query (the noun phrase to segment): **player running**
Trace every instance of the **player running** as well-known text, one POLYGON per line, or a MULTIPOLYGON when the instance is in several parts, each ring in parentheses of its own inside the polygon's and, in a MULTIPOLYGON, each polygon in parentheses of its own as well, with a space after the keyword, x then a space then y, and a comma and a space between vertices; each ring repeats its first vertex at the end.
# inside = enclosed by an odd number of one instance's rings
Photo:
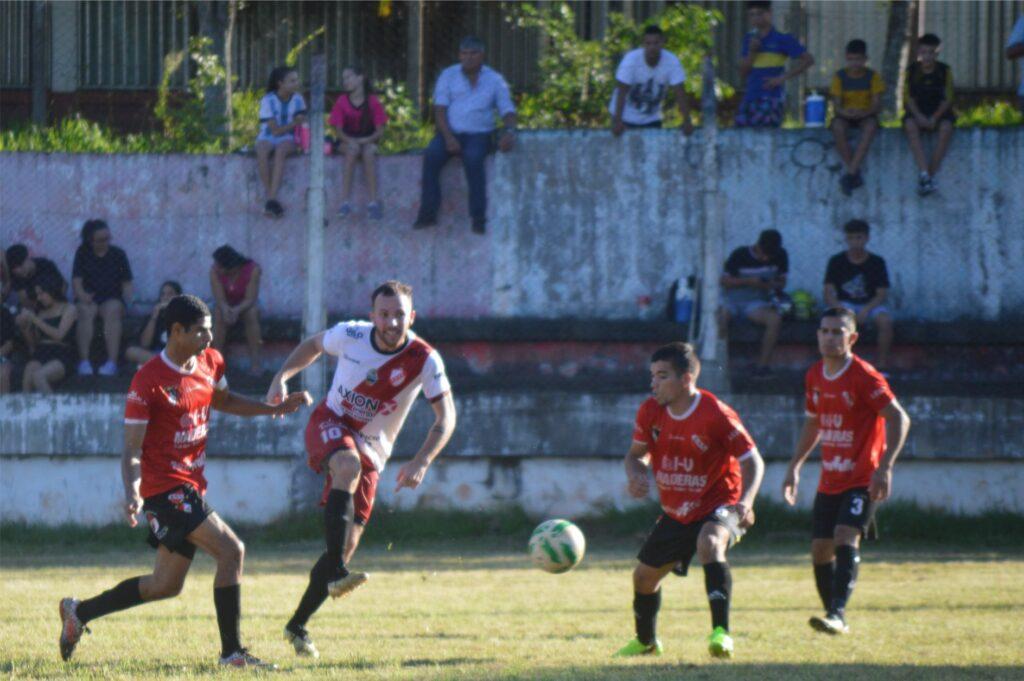
POLYGON ((63 660, 70 659, 88 622, 109 614, 152 601, 178 596, 198 546, 215 558, 214 600, 221 641, 221 666, 274 668, 250 654, 240 641, 240 584, 245 547, 229 526, 206 504, 205 451, 210 409, 242 416, 291 414, 312 401, 307 393, 298 393, 275 405, 260 403, 230 392, 225 378, 225 362, 218 351, 209 347, 212 339, 210 311, 202 300, 189 294, 173 297, 164 310, 169 337, 165 349, 137 370, 125 401, 125 448, 121 465, 126 498, 125 509, 130 527, 136 527, 139 510, 144 512, 150 528, 148 541, 157 551, 153 573, 127 580, 93 598, 81 601, 69 597, 60 601, 61 622, 60 651, 63 660))
POLYGON ((644 499, 649 493, 648 468, 653 470, 663 511, 638 554, 638 563, 633 573, 636 637, 614 656, 661 655, 662 645, 656 636, 655 625, 661 599, 660 583, 671 570, 684 577, 695 552, 702 563, 712 620, 709 650, 714 657, 731 657, 735 646, 729 632, 729 609, 731 576, 725 553, 754 523, 753 503, 763 476, 764 464, 755 444, 734 411, 712 393, 695 387, 701 366, 691 344, 676 342, 661 347, 651 356, 651 395, 638 410, 632 444, 624 461, 631 496, 644 499))
POLYGON ((338 358, 331 389, 312 414, 304 435, 310 468, 326 475, 323 496, 326 549, 311 570, 309 584, 283 634, 300 656, 320 656, 306 629, 307 622, 327 598, 344 596, 365 582, 369 575, 347 569, 372 512, 379 475, 391 454, 392 447, 414 401, 421 389, 434 410, 435 421, 417 455, 398 470, 396 490, 418 487, 430 465, 449 440, 455 428, 456 413, 450 387, 440 354, 410 330, 415 318, 411 287, 398 281, 386 281, 372 292, 370 322, 345 321, 302 341, 288 357, 267 391, 268 403, 287 396, 286 382, 326 353, 338 358))
POLYGON ((845 308, 830 308, 823 313, 817 335, 822 360, 813 365, 806 374, 806 418, 783 484, 783 496, 790 505, 796 504, 800 468, 816 445, 821 442, 821 476, 813 507, 812 558, 817 589, 825 610, 825 617, 813 616, 809 622, 814 629, 831 634, 848 633, 845 608, 857 579, 860 540, 871 520, 875 505, 890 497, 893 466, 904 444, 910 425, 910 419, 893 394, 885 378, 871 365, 851 352, 858 338, 855 315, 845 308))

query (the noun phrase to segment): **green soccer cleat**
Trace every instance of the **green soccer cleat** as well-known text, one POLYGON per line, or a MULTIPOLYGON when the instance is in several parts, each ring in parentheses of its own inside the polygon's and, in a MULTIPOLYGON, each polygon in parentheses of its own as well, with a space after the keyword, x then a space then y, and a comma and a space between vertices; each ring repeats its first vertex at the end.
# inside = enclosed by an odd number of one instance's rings
POLYGON ((659 656, 663 654, 663 647, 659 640, 655 639, 654 643, 648 644, 643 644, 636 637, 625 646, 616 652, 612 657, 629 657, 646 655, 659 656))
POLYGON ((711 655, 718 658, 732 658, 734 647, 733 639, 724 628, 719 626, 715 628, 709 638, 709 643, 708 648, 711 655))

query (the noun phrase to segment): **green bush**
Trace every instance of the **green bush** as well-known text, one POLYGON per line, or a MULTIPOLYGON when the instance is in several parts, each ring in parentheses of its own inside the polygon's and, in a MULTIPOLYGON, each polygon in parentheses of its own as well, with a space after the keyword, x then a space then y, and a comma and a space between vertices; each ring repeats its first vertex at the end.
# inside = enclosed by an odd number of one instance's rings
POLYGON ((990 102, 978 105, 959 112, 956 127, 1003 127, 1024 124, 1024 116, 1011 102, 1002 101, 998 102, 990 102))

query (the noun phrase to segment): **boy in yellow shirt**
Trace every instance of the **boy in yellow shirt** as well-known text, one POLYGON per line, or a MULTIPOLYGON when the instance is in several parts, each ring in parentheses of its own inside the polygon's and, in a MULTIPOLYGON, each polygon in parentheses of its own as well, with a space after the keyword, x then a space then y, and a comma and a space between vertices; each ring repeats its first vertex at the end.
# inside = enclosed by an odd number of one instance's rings
POLYGON ((844 165, 844 173, 840 180, 840 188, 848 197, 854 189, 863 185, 860 169, 865 156, 879 128, 878 113, 881 107, 881 96, 885 90, 885 85, 878 73, 867 67, 867 49, 865 41, 855 38, 846 45, 846 67, 837 71, 832 80, 830 92, 833 101, 834 113, 832 128, 837 150, 844 165), (856 149, 851 155, 847 132, 852 129, 859 129, 861 133, 856 149))

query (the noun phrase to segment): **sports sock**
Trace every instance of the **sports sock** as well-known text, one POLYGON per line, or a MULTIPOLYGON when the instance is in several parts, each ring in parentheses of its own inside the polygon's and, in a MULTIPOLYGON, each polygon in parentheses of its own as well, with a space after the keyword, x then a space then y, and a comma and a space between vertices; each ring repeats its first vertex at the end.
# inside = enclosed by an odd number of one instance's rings
POLYGON ((829 612, 843 616, 847 602, 851 595, 857 579, 858 566, 860 561, 858 548, 846 545, 836 547, 835 551, 836 557, 836 566, 832 590, 832 597, 829 612))
POLYGON ((225 657, 241 649, 240 634, 240 585, 234 585, 214 588, 214 601, 222 648, 221 656, 225 657))
POLYGON ((652 594, 643 594, 635 592, 633 605, 637 637, 639 641, 645 645, 652 645, 656 639, 656 621, 661 602, 661 593, 660 589, 652 594))
POLYGON ((834 560, 827 563, 813 565, 817 590, 820 598, 826 611, 831 607, 832 595, 832 587, 834 579, 836 564, 834 560))
POLYGON ((127 609, 143 603, 139 586, 141 577, 134 577, 123 581, 113 588, 102 593, 95 597, 80 602, 76 611, 79 619, 83 624, 111 613, 127 609))
POLYGON ((732 583, 730 570, 728 564, 724 562, 712 562, 704 565, 705 582, 712 618, 712 628, 723 627, 727 632, 729 628, 729 601, 732 583))
POLYGON ((342 558, 343 553, 353 521, 354 513, 352 494, 346 491, 331 489, 328 495, 324 511, 325 524, 326 553, 330 568, 341 568, 343 576, 346 572, 342 558))
POLYGON ((318 609, 328 597, 328 591, 327 584, 333 575, 333 572, 326 551, 320 557, 310 572, 310 578, 309 583, 292 618, 287 624, 290 629, 304 628, 309 619, 318 609))

